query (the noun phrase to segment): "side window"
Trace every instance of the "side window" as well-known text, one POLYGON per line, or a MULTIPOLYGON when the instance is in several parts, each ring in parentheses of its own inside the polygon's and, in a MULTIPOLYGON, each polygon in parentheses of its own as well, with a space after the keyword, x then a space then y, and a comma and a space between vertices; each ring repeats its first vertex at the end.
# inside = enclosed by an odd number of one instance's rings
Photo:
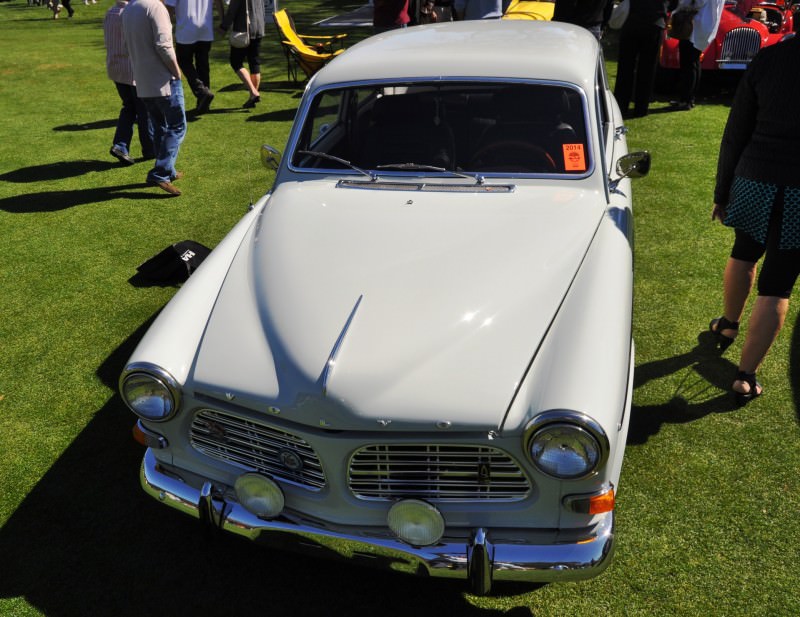
POLYGON ((608 88, 607 76, 603 59, 601 55, 598 64, 597 75, 596 94, 598 103, 597 106, 599 116, 598 120, 603 145, 607 144, 610 138, 610 132, 612 129, 610 120, 611 116, 608 106, 606 95, 608 88))
POLYGON ((340 90, 326 91, 321 96, 312 119, 310 129, 310 141, 313 149, 317 143, 327 132, 336 127, 340 120, 340 112, 342 93, 340 90))

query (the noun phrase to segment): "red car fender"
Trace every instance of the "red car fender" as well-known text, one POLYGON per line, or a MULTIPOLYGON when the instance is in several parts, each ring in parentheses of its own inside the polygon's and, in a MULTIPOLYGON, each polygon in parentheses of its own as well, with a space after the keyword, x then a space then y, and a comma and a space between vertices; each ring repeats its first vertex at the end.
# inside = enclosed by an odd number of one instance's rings
MULTIPOLYGON (((789 34, 794 32, 794 16, 790 6, 782 0, 776 2, 763 2, 752 5, 755 12, 763 12, 771 24, 749 17, 743 18, 735 12, 737 3, 728 1, 723 11, 717 33, 714 39, 701 56, 701 66, 703 70, 735 69, 743 70, 749 61, 739 58, 733 62, 723 63, 719 62, 724 58, 723 49, 727 35, 735 30, 743 28, 756 31, 760 39, 759 47, 748 52, 750 58, 760 49, 779 42, 789 34)), ((679 58, 679 41, 669 37, 665 29, 663 36, 659 66, 664 69, 678 69, 680 65, 679 58)))

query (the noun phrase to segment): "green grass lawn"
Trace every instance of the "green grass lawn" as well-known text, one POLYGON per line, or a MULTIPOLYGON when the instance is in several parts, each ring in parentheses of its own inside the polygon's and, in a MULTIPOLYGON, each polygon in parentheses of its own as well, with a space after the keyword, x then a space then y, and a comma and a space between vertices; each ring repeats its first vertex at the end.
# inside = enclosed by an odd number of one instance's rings
MULTIPOLYGON (((709 221, 717 151, 731 95, 708 88, 699 106, 690 113, 659 113, 667 104, 657 100, 649 117, 630 121, 629 146, 653 152, 652 175, 635 182, 636 240, 635 334, 637 349, 635 405, 618 500, 618 546, 613 565, 592 581, 527 588, 497 585, 490 597, 472 597, 459 585, 409 578, 264 551, 233 537, 204 537, 194 521, 146 498, 137 484, 141 450, 129 437, 133 419, 115 392, 118 373, 140 336, 176 289, 132 285, 136 266, 171 243, 190 238, 213 247, 273 181, 257 162, 262 142, 283 148, 302 88, 287 82, 285 61, 271 29, 263 56, 262 103, 253 111, 239 108, 247 97, 227 64, 227 45, 218 41, 212 51, 212 88, 218 93, 210 113, 190 122, 179 160, 183 196, 174 200, 144 183, 147 164, 121 168, 108 154, 119 104, 114 86, 105 76, 101 21, 112 0, 86 6, 74 0, 76 18, 52 20, 48 10, 15 0, 0 3, 0 466, 0 615, 376 615, 800 615, 796 565, 800 560, 799 404, 800 340, 796 309, 759 375, 767 393, 744 409, 734 409, 727 391, 741 346, 740 340, 722 357, 704 354, 697 338, 721 309, 721 275, 732 233, 709 221)), ((301 27, 346 9, 345 3, 298 0, 289 5, 301 27)), ((613 84, 613 40, 607 51, 613 84)))

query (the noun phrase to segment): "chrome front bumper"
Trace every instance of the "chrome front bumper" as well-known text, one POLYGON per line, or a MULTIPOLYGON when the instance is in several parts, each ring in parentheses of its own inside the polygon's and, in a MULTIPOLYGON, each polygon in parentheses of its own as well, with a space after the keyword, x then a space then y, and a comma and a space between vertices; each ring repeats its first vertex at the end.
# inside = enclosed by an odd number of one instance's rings
POLYGON ((153 497, 214 527, 240 535, 271 547, 342 559, 354 563, 418 575, 469 580, 473 593, 487 593, 493 581, 548 582, 586 579, 597 575, 607 567, 613 552, 614 540, 614 524, 613 511, 603 515, 590 534, 577 541, 541 544, 519 543, 492 543, 490 530, 480 528, 474 530, 469 541, 444 539, 435 546, 416 548, 394 538, 343 533, 281 518, 270 520, 259 519, 235 502, 225 501, 219 490, 207 482, 199 491, 161 469, 152 451, 148 449, 145 454, 140 475, 143 489, 153 497))

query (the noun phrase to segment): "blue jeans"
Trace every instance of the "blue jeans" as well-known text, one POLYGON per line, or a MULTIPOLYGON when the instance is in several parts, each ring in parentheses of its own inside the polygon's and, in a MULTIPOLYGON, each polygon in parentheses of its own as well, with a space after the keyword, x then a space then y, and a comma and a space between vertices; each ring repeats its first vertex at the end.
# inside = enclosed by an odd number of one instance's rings
POLYGON ((114 82, 122 103, 113 140, 113 145, 129 155, 133 133, 134 122, 138 127, 138 135, 141 146, 142 156, 147 159, 155 157, 155 151, 153 141, 153 129, 145 105, 137 96, 135 87, 132 85, 114 82))
POLYGON ((153 133, 156 159, 154 168, 148 173, 147 181, 155 183, 162 182, 171 182, 176 176, 175 162, 177 158, 180 146, 186 133, 186 122, 183 90, 181 80, 170 80, 171 92, 169 96, 142 99, 146 107, 153 126, 153 133))

